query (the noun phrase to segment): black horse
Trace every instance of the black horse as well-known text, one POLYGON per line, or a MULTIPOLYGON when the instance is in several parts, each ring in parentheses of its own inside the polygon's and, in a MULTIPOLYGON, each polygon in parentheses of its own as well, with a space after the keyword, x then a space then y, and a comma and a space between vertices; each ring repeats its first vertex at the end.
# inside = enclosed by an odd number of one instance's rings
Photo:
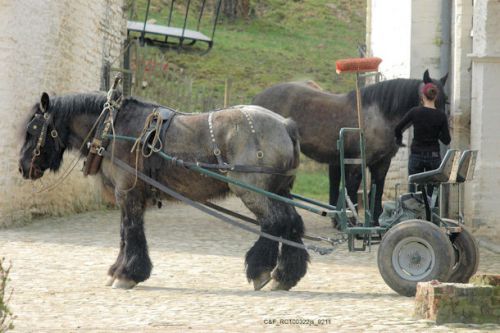
MULTIPOLYGON (((299 159, 298 130, 293 122, 259 106, 238 106, 211 113, 212 129, 209 129, 209 114, 177 114, 172 120, 164 138, 163 151, 186 161, 196 161, 217 164, 217 159, 214 155, 213 138, 220 150, 220 155, 225 162, 236 165, 264 166, 278 170, 292 170, 298 167, 299 159)), ((44 92, 40 103, 33 105, 20 158, 20 171, 25 179, 36 179, 42 177, 45 170, 58 171, 65 151, 79 149, 98 117, 106 101, 106 94, 77 94, 51 98, 44 92)), ((146 174, 154 174, 156 179, 189 198, 200 201, 223 196, 230 191, 236 194, 256 216, 264 232, 301 243, 304 232, 303 221, 294 208, 288 205, 211 178, 205 177, 181 167, 175 166, 155 155, 145 159, 141 156, 137 164, 138 170, 146 174)), ((110 268, 108 285, 120 288, 130 288, 149 278, 152 269, 144 229, 144 213, 152 193, 147 184, 122 171, 104 158, 100 173, 104 182, 113 186, 116 200, 121 208, 120 250, 116 261, 110 268)), ((249 281, 253 281, 255 289, 259 289, 272 278, 272 289, 287 290, 294 286, 306 273, 309 257, 307 251, 272 241, 260 237, 246 255, 246 274, 249 281)), ((116 134, 136 137, 140 134, 146 119, 158 105, 127 98, 123 102, 118 112, 114 127, 116 134)), ((284 196, 288 196, 295 177, 286 173, 277 174, 265 173, 246 173, 229 171, 228 176, 284 196)), ((117 140, 114 145, 114 156, 136 167, 136 155, 130 153, 133 143, 117 140)), ((80 153, 85 156, 89 150, 84 147, 80 153)))
MULTIPOLYGON (((358 127, 355 90, 345 94, 333 94, 321 91, 302 83, 282 83, 264 90, 253 99, 252 104, 262 106, 284 116, 293 118, 299 127, 301 150, 307 156, 319 162, 329 164, 330 192, 330 204, 336 205, 339 194, 340 171, 339 156, 336 147, 339 131, 343 127, 358 127)), ((361 89, 362 109, 364 116, 364 129, 366 141, 366 162, 371 174, 371 180, 376 187, 374 218, 376 222, 382 211, 381 202, 385 179, 391 160, 398 150, 394 137, 394 128, 407 111, 421 103, 420 90, 423 83, 434 82, 438 87, 437 107, 443 109, 447 98, 443 91, 447 75, 438 80, 432 80, 426 70, 422 80, 410 79, 393 79, 374 84, 361 89)), ((357 201, 357 193, 361 180, 361 171, 359 166, 347 165, 346 170, 346 185, 348 193, 353 202, 357 201)), ((359 156, 359 140, 351 136, 346 143, 346 155, 359 156)))

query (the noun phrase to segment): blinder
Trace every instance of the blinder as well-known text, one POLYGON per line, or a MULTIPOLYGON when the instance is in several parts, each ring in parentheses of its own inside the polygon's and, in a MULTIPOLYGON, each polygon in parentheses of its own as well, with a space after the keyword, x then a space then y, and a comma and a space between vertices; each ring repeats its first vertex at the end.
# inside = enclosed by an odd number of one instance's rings
POLYGON ((27 132, 36 137, 39 137, 42 132, 43 128, 44 125, 46 120, 45 120, 43 115, 39 113, 37 113, 28 125, 27 132))
POLYGON ((51 127, 50 134, 54 140, 56 145, 56 149, 59 150, 64 146, 53 123, 53 115, 42 109, 42 113, 35 113, 34 117, 28 124, 27 128, 27 132, 37 138, 36 146, 33 151, 33 156, 39 156, 41 152, 41 148, 44 147, 46 140, 49 127, 51 127))

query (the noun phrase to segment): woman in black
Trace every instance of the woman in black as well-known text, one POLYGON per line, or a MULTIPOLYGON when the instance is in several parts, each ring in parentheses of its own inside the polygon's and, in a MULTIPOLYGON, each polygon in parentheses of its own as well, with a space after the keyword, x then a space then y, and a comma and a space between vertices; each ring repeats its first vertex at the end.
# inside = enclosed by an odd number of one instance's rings
POLYGON ((435 102, 438 92, 436 85, 432 83, 428 83, 423 86, 421 97, 422 99, 422 105, 411 109, 401 120, 395 129, 395 133, 396 141, 399 146, 405 146, 402 142, 402 132, 412 124, 414 128, 414 135, 411 147, 411 152, 409 160, 408 169, 410 175, 438 168, 441 162, 439 141, 448 146, 451 140, 448 125, 448 121, 444 112, 436 109, 435 102))

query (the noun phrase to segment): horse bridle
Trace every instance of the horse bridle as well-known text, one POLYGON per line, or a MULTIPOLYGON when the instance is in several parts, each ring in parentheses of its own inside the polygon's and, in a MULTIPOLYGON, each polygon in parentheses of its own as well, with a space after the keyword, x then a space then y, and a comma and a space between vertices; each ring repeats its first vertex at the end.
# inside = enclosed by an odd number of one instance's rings
POLYGON ((59 135, 54 123, 53 119, 53 115, 50 113, 40 104, 41 113, 35 113, 34 117, 29 123, 27 127, 27 131, 32 135, 37 138, 37 142, 35 147, 32 152, 32 159, 30 167, 30 177, 33 167, 33 165, 37 157, 41 155, 41 150, 45 145, 49 128, 51 128, 50 132, 50 136, 53 138, 56 145, 56 149, 59 151, 64 147, 64 145, 59 135))

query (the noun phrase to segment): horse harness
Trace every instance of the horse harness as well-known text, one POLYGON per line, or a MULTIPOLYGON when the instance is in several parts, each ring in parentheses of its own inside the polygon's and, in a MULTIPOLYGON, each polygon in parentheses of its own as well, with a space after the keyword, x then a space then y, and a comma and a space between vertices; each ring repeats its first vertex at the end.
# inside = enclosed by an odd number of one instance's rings
MULTIPOLYGON (((146 119, 143 129, 132 147, 132 152, 140 148, 143 157, 147 158, 156 153, 160 152, 165 146, 165 141, 168 129, 176 115, 189 115, 164 106, 156 106, 151 113, 146 119)), ((222 173, 230 171, 246 173, 257 173, 274 174, 288 176, 294 175, 297 169, 280 169, 262 165, 263 166, 238 165, 227 163, 223 160, 222 154, 217 144, 214 131, 213 118, 213 114, 218 111, 211 111, 208 116, 208 124, 210 136, 210 140, 212 147, 212 151, 217 160, 217 164, 209 163, 184 161, 174 157, 173 165, 181 167, 198 166, 204 168, 217 170, 222 173)), ((251 130, 252 134, 256 133, 252 120, 249 115, 243 108, 239 108, 247 120, 251 130)), ((265 156, 259 148, 256 153, 257 159, 261 159, 265 156)), ((257 147, 257 136, 253 135, 257 147)))
POLYGON ((157 153, 163 149, 167 131, 173 119, 178 113, 178 112, 170 108, 162 106, 159 106, 154 108, 151 114, 147 117, 142 131, 131 150, 132 152, 140 146, 142 146, 141 152, 144 157, 150 157, 153 153, 157 153))
MULTIPOLYGON (((229 164, 224 162, 221 155, 221 150, 219 149, 215 138, 213 122, 213 115, 215 111, 209 113, 208 119, 208 123, 213 153, 217 160, 219 166, 229 166, 229 164)), ((247 111, 242 108, 242 106, 236 106, 232 109, 238 109, 242 112, 246 119, 250 128, 252 134, 256 133, 255 129, 253 125, 253 121, 247 111)), ((258 149, 256 154, 258 159, 262 159, 264 156, 262 150, 258 149)), ((252 135, 254 142, 257 147, 259 146, 256 135, 252 135)), ((244 169, 243 166, 238 166, 239 170, 243 172, 252 172, 251 168, 246 171, 242 171, 244 169)), ((228 172, 227 168, 218 168, 222 172, 228 172)), ((261 169, 266 171, 261 171, 264 173, 271 173, 266 168, 261 169)), ((228 167, 232 171, 236 171, 234 167, 228 167)))
POLYGON ((39 106, 41 113, 35 113, 34 117, 28 124, 27 129, 28 133, 38 138, 37 139, 36 145, 32 152, 32 158, 30 168, 30 176, 32 171, 35 160, 40 156, 41 150, 45 145, 48 131, 51 127, 50 135, 53 139, 55 143, 57 152, 58 151, 62 150, 65 146, 61 139, 57 130, 54 123, 53 114, 49 113, 45 108, 41 102, 39 106))
POLYGON ((107 100, 99 117, 97 123, 96 131, 92 140, 86 143, 89 151, 84 162, 83 172, 84 176, 97 174, 99 171, 105 151, 110 142, 108 135, 113 128, 116 117, 121 106, 122 94, 116 90, 121 78, 117 76, 112 87, 107 94, 107 100))

